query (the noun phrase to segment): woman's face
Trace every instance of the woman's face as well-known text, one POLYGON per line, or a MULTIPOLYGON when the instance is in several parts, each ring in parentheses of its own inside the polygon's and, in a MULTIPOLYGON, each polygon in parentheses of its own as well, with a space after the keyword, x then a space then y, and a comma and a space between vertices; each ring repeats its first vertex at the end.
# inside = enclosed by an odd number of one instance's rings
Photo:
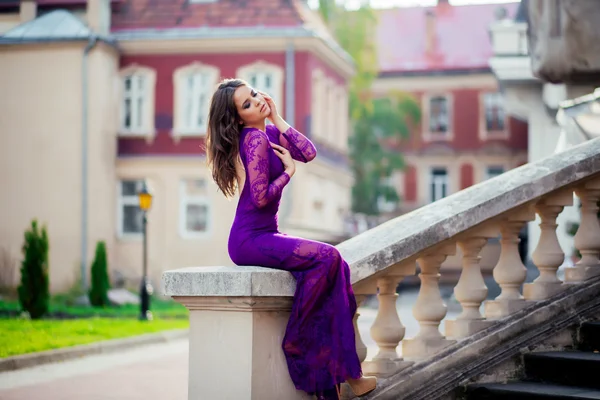
POLYGON ((235 104, 242 123, 247 126, 251 126, 257 124, 261 124, 269 115, 271 111, 269 106, 262 95, 253 88, 244 85, 237 88, 234 93, 233 98, 235 104))

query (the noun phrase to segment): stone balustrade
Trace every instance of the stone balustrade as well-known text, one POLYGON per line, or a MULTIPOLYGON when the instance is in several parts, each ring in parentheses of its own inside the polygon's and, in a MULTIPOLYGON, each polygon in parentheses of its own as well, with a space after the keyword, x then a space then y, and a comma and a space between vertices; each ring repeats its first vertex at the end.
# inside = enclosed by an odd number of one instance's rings
MULTIPOLYGON (((357 348, 365 373, 395 379, 413 366, 494 325, 499 324, 529 306, 559 295, 566 287, 585 284, 600 275, 600 227, 596 215, 600 198, 600 138, 535 163, 528 164, 383 224, 340 244, 338 248, 351 267, 353 288, 359 305, 370 295, 377 295, 379 306, 370 334, 379 351, 368 360, 366 347, 355 322, 357 348), (566 270, 564 282, 557 277, 557 270, 566 256, 556 237, 556 219, 565 207, 573 204, 574 195, 581 199, 581 224, 574 242, 582 257, 574 267, 566 270), (453 291, 462 311, 455 319, 445 320, 447 311, 439 289, 440 268, 446 257, 454 255, 458 246, 462 255, 462 273, 453 291), (405 278, 417 273, 422 284, 412 312, 420 327, 415 337, 405 338, 405 329, 396 309, 397 286, 405 278), (525 283, 526 271, 518 252, 518 233, 525 224, 534 220, 536 214, 540 217, 542 233, 533 253, 533 261, 540 274, 532 283, 525 283), (501 237, 501 254, 492 275, 502 291, 495 299, 487 300, 488 291, 479 266, 480 253, 489 239, 501 237), (444 333, 439 329, 443 320, 445 326, 444 333)), ((189 399, 304 399, 308 397, 293 388, 281 349, 281 341, 290 311, 295 285, 290 273, 257 267, 196 267, 168 271, 163 275, 164 292, 190 309, 190 342, 189 399)))

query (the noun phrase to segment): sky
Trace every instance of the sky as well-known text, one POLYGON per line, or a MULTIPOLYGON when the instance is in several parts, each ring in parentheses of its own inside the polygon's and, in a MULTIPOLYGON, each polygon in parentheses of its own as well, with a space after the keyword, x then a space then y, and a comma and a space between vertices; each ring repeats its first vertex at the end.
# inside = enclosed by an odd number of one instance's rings
MULTIPOLYGON (((340 2, 345 2, 348 8, 352 9, 358 7, 363 1, 370 1, 372 7, 377 8, 407 7, 424 6, 431 6, 437 4, 437 0, 340 0, 340 2)), ((449 0, 452 5, 482 4, 503 3, 515 2, 515 0, 449 0)), ((309 4, 314 7, 318 4, 318 0, 309 0, 309 4)))

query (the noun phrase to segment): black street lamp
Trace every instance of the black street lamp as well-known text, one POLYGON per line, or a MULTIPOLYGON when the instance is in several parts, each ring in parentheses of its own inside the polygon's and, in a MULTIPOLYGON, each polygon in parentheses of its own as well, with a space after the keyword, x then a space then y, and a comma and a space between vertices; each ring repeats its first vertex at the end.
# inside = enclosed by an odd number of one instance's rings
POLYGON ((152 314, 150 310, 150 296, 153 292, 153 288, 147 276, 147 211, 151 208, 153 196, 149 190, 145 181, 144 182, 141 190, 138 194, 139 202, 139 206, 143 214, 143 274, 140 287, 140 304, 141 306, 139 320, 152 320, 152 314))

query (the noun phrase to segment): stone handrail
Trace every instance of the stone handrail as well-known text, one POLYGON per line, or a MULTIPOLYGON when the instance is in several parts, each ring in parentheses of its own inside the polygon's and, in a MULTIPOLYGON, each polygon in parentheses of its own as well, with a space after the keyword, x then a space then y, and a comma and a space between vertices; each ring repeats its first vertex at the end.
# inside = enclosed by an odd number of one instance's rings
POLYGON ((509 171, 496 178, 485 181, 409 213, 391 220, 340 244, 337 248, 351 267, 352 284, 356 284, 385 269, 389 266, 402 262, 433 246, 462 233, 488 220, 559 189, 576 183, 600 172, 600 141, 595 140, 545 159, 509 171))
MULTIPOLYGON (((600 195, 600 138, 535 163, 528 164, 383 224, 339 245, 338 249, 351 266, 353 287, 359 305, 370 295, 377 294, 379 308, 370 334, 378 347, 378 354, 366 361, 367 350, 358 331, 355 317, 357 348, 365 373, 385 377, 398 376, 399 372, 432 357, 456 343, 498 323, 534 302, 544 301, 560 294, 568 284, 582 284, 600 274, 600 226, 596 217, 600 195), (581 224, 574 242, 582 257, 576 266, 566 270, 564 284, 555 274, 565 256, 557 240, 556 219, 565 206, 573 205, 573 192, 581 199, 581 224), (417 263, 420 268, 421 287, 412 312, 421 329, 414 338, 404 339, 405 330, 396 311, 397 286, 404 278, 415 274, 417 263), (454 320, 445 320, 447 309, 439 290, 440 269, 447 256, 455 254, 457 246, 462 251, 462 274, 453 292, 463 311, 454 320), (533 283, 525 283, 526 271, 518 252, 518 233, 525 223, 534 220, 537 213, 541 219, 541 235, 532 259, 541 274, 533 283), (501 256, 492 274, 503 292, 496 299, 486 301, 488 291, 479 266, 479 254, 489 239, 501 236, 501 256), (446 323, 444 335, 439 330, 442 320, 446 323), (484 303, 484 313, 479 312, 484 303)), ((164 292, 188 307, 191 312, 189 398, 250 399, 307 399, 306 394, 295 390, 290 380, 280 346, 290 309, 295 283, 289 273, 260 267, 194 267, 164 272, 164 292)))

